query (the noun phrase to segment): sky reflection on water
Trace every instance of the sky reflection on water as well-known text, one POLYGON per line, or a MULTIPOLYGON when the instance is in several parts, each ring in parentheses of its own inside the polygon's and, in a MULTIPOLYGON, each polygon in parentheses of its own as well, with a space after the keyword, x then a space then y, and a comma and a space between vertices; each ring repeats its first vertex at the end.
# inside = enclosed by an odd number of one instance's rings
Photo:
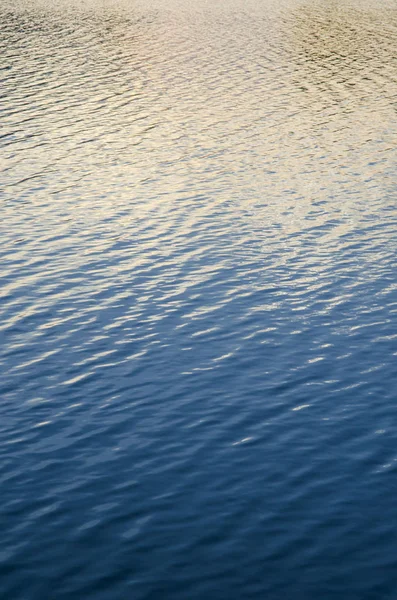
POLYGON ((396 245, 396 8, 393 2, 299 0, 192 3, 173 0, 30 2, 1 0, 3 16, 0 38, 2 102, 0 356, 2 368, 0 416, 3 550, 0 556, 0 589, 5 597, 24 600, 49 598, 142 599, 296 599, 395 600, 397 587, 394 551, 396 438, 395 415, 397 312, 396 245))

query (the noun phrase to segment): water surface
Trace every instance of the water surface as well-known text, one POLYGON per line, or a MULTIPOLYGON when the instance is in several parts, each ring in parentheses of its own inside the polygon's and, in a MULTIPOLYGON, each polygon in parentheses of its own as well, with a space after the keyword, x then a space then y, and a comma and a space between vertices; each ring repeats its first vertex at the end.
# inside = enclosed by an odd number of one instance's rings
POLYGON ((397 593, 396 521, 397 417, 397 215, 397 7, 390 0, 224 0, 195 2, 172 0, 1 1, 1 102, 0 339, 0 460, 1 504, 0 588, 2 597, 17 600, 71 599, 120 600, 319 600, 395 600, 397 593))

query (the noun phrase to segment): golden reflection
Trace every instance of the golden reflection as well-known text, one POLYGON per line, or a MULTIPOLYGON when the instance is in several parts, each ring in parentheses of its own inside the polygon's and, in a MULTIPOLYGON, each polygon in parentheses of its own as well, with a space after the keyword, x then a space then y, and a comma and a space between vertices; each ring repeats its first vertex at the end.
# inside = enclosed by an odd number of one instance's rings
MULTIPOLYGON (((292 61, 299 65, 300 75, 305 75, 300 82, 303 91, 309 91, 313 85, 324 97, 328 93, 330 102, 343 103, 344 99, 356 103, 364 103, 372 96, 379 100, 381 96, 391 99, 396 91, 396 62, 395 47, 396 37, 395 30, 386 24, 384 11, 371 7, 363 8, 337 2, 317 6, 312 3, 306 3, 294 9, 287 33, 292 61)), ((394 11, 394 21, 397 17, 397 11, 394 11)))
MULTIPOLYGON (((37 0, 34 5, 18 4, 13 9, 14 28, 9 25, 7 46, 16 75, 7 82, 10 108, 5 124, 15 137, 9 151, 6 181, 14 191, 51 205, 52 199, 68 201, 83 221, 99 220, 124 210, 124 215, 112 223, 123 229, 130 223, 160 218, 159 235, 184 213, 182 232, 193 230, 195 224, 216 213, 218 220, 250 221, 255 236, 269 224, 282 227, 283 236, 334 220, 324 239, 338 236, 352 228, 352 219, 360 217, 366 198, 382 198, 393 181, 389 176, 391 151, 395 148, 396 35, 381 9, 369 3, 366 8, 334 2, 326 4, 285 2, 280 9, 271 3, 265 5, 233 3, 235 11, 229 15, 227 7, 177 12, 178 2, 164 3, 108 3, 88 0, 79 6, 59 0, 54 6, 37 0)), ((389 22, 396 22, 396 13, 388 9, 389 22)))

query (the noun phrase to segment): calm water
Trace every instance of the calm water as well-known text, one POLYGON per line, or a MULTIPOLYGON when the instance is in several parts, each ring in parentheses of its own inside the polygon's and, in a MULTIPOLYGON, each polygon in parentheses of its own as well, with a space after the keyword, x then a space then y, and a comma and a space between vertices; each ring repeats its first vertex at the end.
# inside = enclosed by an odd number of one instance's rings
POLYGON ((393 0, 85 0, 1 0, 1 105, 0 304, 0 483, 0 596, 12 600, 396 600, 397 592, 397 6, 393 0))

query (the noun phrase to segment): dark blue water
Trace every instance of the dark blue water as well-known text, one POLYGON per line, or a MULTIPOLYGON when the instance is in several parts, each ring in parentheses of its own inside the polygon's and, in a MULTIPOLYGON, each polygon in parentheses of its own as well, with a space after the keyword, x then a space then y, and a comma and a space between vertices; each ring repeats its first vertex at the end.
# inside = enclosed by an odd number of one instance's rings
POLYGON ((0 0, 2 11, 0 41, 1 69, 0 340, 0 482, 0 597, 12 600, 233 600, 395 600, 397 596, 396 524, 397 520, 397 150, 397 10, 394 1, 222 0, 213 3, 170 0, 57 2, 0 0))

